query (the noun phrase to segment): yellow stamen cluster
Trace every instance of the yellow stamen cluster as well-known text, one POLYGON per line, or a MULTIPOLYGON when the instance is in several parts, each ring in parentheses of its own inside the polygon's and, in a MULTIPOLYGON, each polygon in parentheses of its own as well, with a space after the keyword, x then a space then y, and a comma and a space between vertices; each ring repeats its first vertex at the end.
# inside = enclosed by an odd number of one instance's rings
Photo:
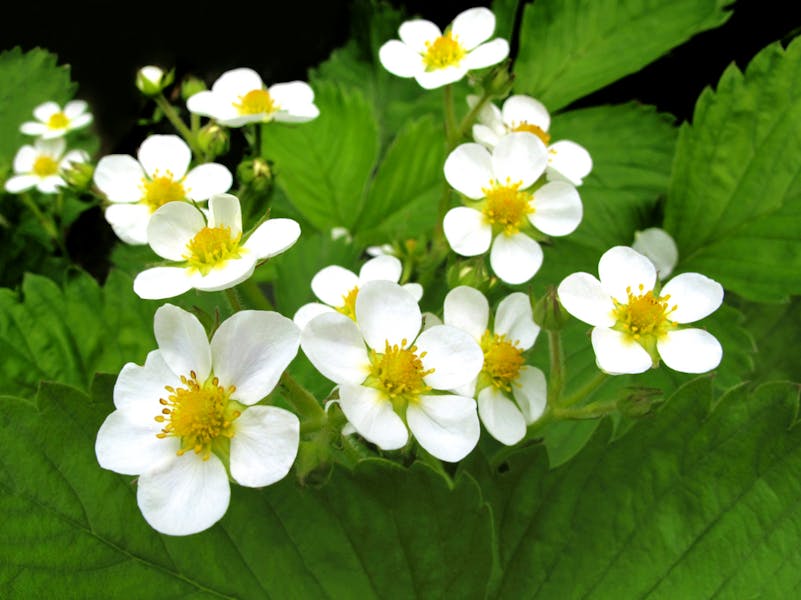
POLYGON ((492 334, 488 329, 482 337, 480 344, 484 355, 484 363, 482 373, 492 385, 501 390, 511 392, 513 384, 519 376, 520 370, 524 363, 523 351, 519 347, 516 341, 509 340, 505 335, 492 334))
POLYGON ((532 193, 520 190, 521 181, 512 184, 508 177, 506 183, 502 184, 496 180, 492 182, 492 187, 482 189, 486 197, 486 201, 482 210, 484 217, 489 224, 499 226, 505 234, 510 235, 517 233, 525 224, 527 215, 533 213, 535 208, 531 205, 532 193))
POLYGON ((168 202, 183 200, 186 196, 187 191, 180 181, 176 181, 171 171, 167 170, 164 176, 160 176, 157 171, 151 180, 143 179, 140 187, 143 191, 142 202, 146 204, 152 212, 168 202))
POLYGON ((233 421, 241 415, 238 403, 228 400, 235 390, 235 386, 224 388, 220 385, 218 377, 214 377, 201 384, 197 379, 197 374, 192 370, 189 377, 181 376, 182 387, 165 386, 168 396, 159 400, 163 408, 160 415, 155 417, 156 422, 165 423, 161 432, 156 434, 158 438, 175 437, 180 438, 181 446, 177 452, 179 456, 192 450, 206 461, 211 456, 213 443, 220 438, 231 438, 234 434, 233 421))
POLYGON ((467 53, 463 46, 459 43, 457 38, 453 37, 450 30, 432 42, 426 41, 426 51, 422 58, 427 71, 431 71, 457 65, 464 57, 467 53))
POLYGON ((615 307, 613 313, 617 323, 614 328, 627 334, 636 341, 640 341, 644 337, 657 339, 661 337, 675 325, 667 316, 677 309, 677 305, 669 306, 670 295, 656 297, 651 289, 644 293, 644 286, 640 283, 637 295, 633 293, 630 286, 626 288, 628 299, 625 304, 614 300, 615 307))
POLYGON ((424 382, 424 377, 434 372, 434 369, 425 370, 421 360, 427 353, 417 354, 417 347, 413 345, 406 349, 407 340, 403 339, 401 345, 391 345, 387 341, 383 355, 372 351, 370 358, 372 364, 371 375, 366 381, 385 393, 397 408, 401 410, 408 402, 416 402, 421 394, 428 392, 432 389, 424 382))
POLYGON ((355 308, 355 304, 359 289, 357 285, 346 294, 342 296, 343 304, 336 308, 337 311, 355 321, 356 319, 355 308))
POLYGON ((58 172, 59 164, 54 158, 44 155, 40 155, 35 159, 33 166, 33 173, 40 177, 45 177, 54 175, 58 172))
POLYGON ((525 120, 517 124, 513 123, 511 130, 513 132, 527 132, 532 133, 541 139, 543 143, 547 145, 550 141, 551 135, 538 126, 530 123, 525 120))
POLYGON ((238 98, 238 102, 234 102, 233 105, 241 115, 249 115, 265 113, 268 115, 278 110, 278 107, 267 90, 261 89, 255 89, 238 98))
POLYGON ((47 125, 50 129, 62 129, 68 126, 70 121, 68 117, 62 112, 56 112, 49 117, 47 125))
POLYGON ((245 250, 238 245, 241 238, 241 233, 233 236, 230 227, 224 226, 222 227, 204 227, 187 244, 188 254, 183 255, 190 269, 195 269, 205 276, 214 268, 223 265, 228 259, 239 258, 245 250))

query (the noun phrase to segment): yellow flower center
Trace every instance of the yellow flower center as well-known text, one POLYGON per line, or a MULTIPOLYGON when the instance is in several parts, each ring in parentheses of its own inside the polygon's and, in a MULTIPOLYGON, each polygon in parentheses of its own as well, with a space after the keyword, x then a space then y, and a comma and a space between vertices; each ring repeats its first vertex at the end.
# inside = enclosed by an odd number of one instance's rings
POLYGON ((484 361, 482 374, 494 387, 508 392, 512 391, 512 385, 517 378, 524 363, 523 352, 514 341, 509 340, 505 335, 492 334, 488 329, 482 337, 480 344, 484 354, 484 361))
POLYGON ((431 71, 457 65, 463 59, 467 52, 454 36, 449 31, 432 42, 426 41, 426 51, 423 56, 423 60, 427 71, 431 71))
POLYGON ((643 293, 644 286, 639 284, 639 294, 632 294, 631 286, 627 288, 628 301, 624 303, 613 300, 615 305, 613 315, 617 322, 614 328, 627 334, 635 341, 647 341, 651 342, 662 337, 671 329, 676 326, 667 316, 676 309, 677 305, 669 306, 670 295, 655 297, 652 290, 643 293))
POLYGON ((346 294, 342 296, 343 303, 340 307, 336 307, 337 311, 347 316, 355 321, 356 319, 355 308, 355 304, 359 289, 357 285, 346 294))
POLYGON ((404 348, 407 342, 403 339, 401 346, 395 345, 391 346, 387 341, 383 355, 371 350, 370 359, 372 366, 370 376, 366 379, 366 384, 381 390, 389 397, 396 409, 402 410, 408 403, 417 401, 420 395, 432 390, 424 381, 424 377, 434 372, 434 369, 425 370, 421 360, 426 355, 425 351, 417 355, 417 347, 413 345, 408 348, 404 348))
POLYGON ((547 145, 551 139, 551 135, 538 126, 530 123, 525 120, 517 124, 513 123, 512 124, 511 132, 527 132, 535 134, 538 137, 547 145))
POLYGON ((502 185, 499 181, 494 181, 491 188, 481 188, 487 198, 482 211, 484 217, 489 224, 499 226, 505 234, 510 235, 517 233, 526 221, 526 216, 534 212, 534 208, 531 204, 532 194, 519 189, 523 181, 512 183, 508 177, 506 183, 502 185))
POLYGON ((62 129, 68 126, 70 121, 68 117, 62 112, 56 112, 49 117, 47 125, 50 129, 62 129))
POLYGON ((177 452, 179 456, 192 450, 206 460, 211 456, 213 443, 219 439, 230 439, 234 434, 233 421, 241 415, 241 404, 229 399, 236 386, 222 388, 217 377, 210 378, 203 383, 198 382, 196 373, 192 370, 189 377, 181 376, 182 387, 165 386, 169 396, 158 400, 163 407, 160 415, 155 417, 156 422, 165 423, 161 432, 155 435, 162 440, 168 436, 180 438, 181 446, 177 452))
POLYGON ((33 173, 40 177, 45 177, 54 175, 58 172, 59 166, 58 161, 51 157, 44 155, 40 155, 35 159, 33 166, 33 173))
POLYGON ((241 233, 233 236, 230 227, 224 226, 222 227, 204 227, 187 244, 188 254, 183 255, 190 269, 198 270, 204 277, 215 267, 223 266, 228 259, 239 258, 246 250, 239 245, 241 233))
POLYGON ((185 199, 187 191, 180 181, 174 180, 173 175, 168 169, 164 176, 159 176, 157 171, 151 180, 143 179, 141 186, 143 193, 142 202, 146 204, 152 212, 168 202, 177 201, 185 199))
POLYGON ((265 113, 270 114, 276 111, 278 107, 275 103, 267 90, 259 89, 255 89, 240 97, 238 102, 234 102, 233 105, 241 115, 249 115, 265 113))

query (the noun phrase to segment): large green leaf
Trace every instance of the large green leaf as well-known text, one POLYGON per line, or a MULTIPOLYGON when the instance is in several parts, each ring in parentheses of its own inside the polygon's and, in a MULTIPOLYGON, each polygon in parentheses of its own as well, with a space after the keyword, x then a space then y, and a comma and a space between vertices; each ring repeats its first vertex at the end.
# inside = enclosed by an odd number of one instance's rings
POLYGON ((784 379, 801 383, 801 353, 795 350, 801 335, 801 298, 797 297, 785 304, 743 303, 742 310, 746 318, 745 323, 755 340, 755 345, 758 352, 755 356, 755 377, 762 381, 784 379))
POLYGON ((492 597, 507 598, 789 598, 801 581, 801 505, 796 501, 801 491, 801 427, 792 427, 798 407, 798 387, 787 384, 769 384, 752 392, 741 386, 725 396, 710 413, 711 383, 704 377, 679 389, 655 419, 640 424, 620 440, 609 444, 610 427, 604 423, 586 449, 566 466, 549 471, 546 457, 540 448, 528 448, 512 456, 497 472, 475 464, 486 497, 491 503, 497 528, 503 574, 492 597))
POLYGON ((67 386, 47 385, 41 389, 37 408, 27 401, 10 398, 1 399, 0 422, 0 506, 4 515, 0 549, 0 596, 15 598, 39 597, 127 599, 196 598, 398 598, 421 597, 483 598, 493 560, 491 516, 472 478, 462 477, 452 486, 430 468, 418 465, 408 470, 378 458, 361 463, 354 472, 337 469, 325 488, 302 488, 291 478, 259 491, 234 486, 229 510, 221 522, 205 533, 181 538, 161 536, 147 526, 137 508, 135 479, 100 469, 94 454, 95 435, 103 419, 112 409, 110 398, 112 378, 99 378, 91 398, 67 386))
POLYGON ((700 32, 721 25, 731 14, 724 9, 730 0, 538 0, 525 7, 520 32, 520 49, 514 66, 516 92, 532 95, 543 101, 550 110, 556 110, 600 88, 640 69, 700 32))
POLYGON ((767 301, 786 299, 787 295, 801 293, 801 236, 801 143, 801 77, 801 39, 796 39, 785 50, 778 43, 767 47, 756 56, 743 74, 733 64, 725 71, 715 92, 707 89, 698 100, 692 123, 681 128, 665 215, 665 227, 676 239, 680 252, 680 269, 688 271, 699 271, 721 282, 724 287, 752 300, 767 301))

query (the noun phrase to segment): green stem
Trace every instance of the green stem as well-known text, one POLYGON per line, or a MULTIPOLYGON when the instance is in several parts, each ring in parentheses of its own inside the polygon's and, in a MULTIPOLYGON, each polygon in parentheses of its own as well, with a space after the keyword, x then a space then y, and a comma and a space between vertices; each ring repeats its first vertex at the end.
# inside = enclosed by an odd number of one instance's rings
POLYGON ((561 333, 557 330, 549 330, 548 333, 550 360, 550 370, 548 378, 547 403, 549 407, 556 407, 560 402, 562 390, 564 384, 565 370, 565 364, 564 355, 561 342, 561 333))
POLYGON ((66 247, 58 228, 52 219, 45 215, 30 195, 23 192, 20 196, 24 204, 29 208, 45 231, 54 241, 62 254, 65 258, 69 257, 66 247))
POLYGON ((561 406, 569 407, 579 403, 583 400, 603 384, 608 378, 607 374, 599 371, 593 378, 575 392, 564 399, 561 406))
POLYGON ((284 372, 280 378, 280 382, 288 394, 288 399, 296 409, 300 415, 310 422, 320 419, 324 421, 327 420, 327 416, 323 408, 312 394, 303 386, 294 379, 288 372, 284 372))
POLYGON ((443 97, 444 101, 444 106, 445 128, 448 152, 454 148, 459 138, 457 137, 455 113, 453 95, 453 87, 451 83, 444 87, 443 97))
POLYGON ((272 303, 264 294, 256 281, 250 278, 237 286, 237 290, 245 300, 247 305, 259 310, 274 310, 272 303))
POLYGON ((238 312, 242 310, 242 305, 235 289, 233 288, 227 288, 225 291, 228 300, 234 312, 238 312))
POLYGON ((617 410, 618 400, 606 401, 593 403, 580 407, 554 407, 552 411, 554 419, 561 420, 593 419, 607 415, 617 410))
POLYGON ((480 111, 490 98, 489 94, 485 92, 480 98, 474 107, 465 115, 456 132, 457 136, 457 139, 462 139, 468 132, 469 128, 471 128, 476 118, 480 111))
POLYGON ((154 97, 155 102, 175 128, 185 140, 197 157, 201 159, 205 159, 205 153, 199 148, 195 134, 187 127, 174 108, 164 96, 160 93, 154 97))

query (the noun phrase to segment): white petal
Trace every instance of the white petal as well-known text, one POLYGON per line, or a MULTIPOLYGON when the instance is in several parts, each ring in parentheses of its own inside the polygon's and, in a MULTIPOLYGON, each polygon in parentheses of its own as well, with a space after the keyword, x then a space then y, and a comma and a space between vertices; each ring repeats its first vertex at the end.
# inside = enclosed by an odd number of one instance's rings
POLYGON ((509 54, 510 48, 508 43, 505 39, 497 38, 477 47, 468 53, 461 62, 461 66, 468 70, 480 69, 494 65, 504 60, 509 54))
POLYGON ((291 320, 275 312, 252 310, 245 310, 236 313, 224 321, 215 332, 210 344, 215 374, 223 387, 237 386, 231 397, 245 405, 255 404, 273 390, 282 374, 297 354, 300 340, 300 330, 291 320))
POLYGON ((402 23, 399 28, 399 37, 405 45, 418 54, 424 54, 427 50, 426 42, 432 43, 443 34, 441 30, 433 23, 427 20, 421 19, 414 19, 402 23))
POLYGON ((456 207, 449 210, 446 214, 443 221, 443 227, 446 238, 453 251, 463 256, 474 256, 484 254, 490 247, 492 240, 492 228, 484 219, 482 213, 477 210, 466 207, 456 207))
POLYGON ((529 96, 521 95, 513 95, 506 99, 502 107, 502 119, 505 124, 511 128, 518 126, 524 122, 538 127, 547 133, 551 121, 549 113, 544 105, 537 100, 529 96))
POLYGON ((599 280, 587 273, 579 272, 567 276, 559 285, 557 289, 559 300, 565 310, 573 316, 591 325, 598 327, 612 327, 617 319, 613 316, 614 304, 610 296, 604 289, 599 280))
POLYGON ((532 278, 540 268, 543 258, 542 249, 536 241, 521 232, 510 236, 499 234, 495 239, 490 254, 490 263, 493 270, 500 279, 510 284, 521 284, 532 278))
POLYGON ((632 248, 649 258, 654 264, 659 278, 663 280, 667 278, 678 262, 678 248, 673 238, 664 229, 653 227, 644 230, 635 232, 632 248))
POLYGON ((5 183, 5 190, 10 193, 18 193, 30 189, 38 184, 39 180, 39 177, 32 175, 17 175, 9 178, 5 183))
POLYGON ((40 179, 36 187, 40 192, 48 194, 52 194, 56 192, 59 188, 64 186, 63 180, 59 176, 55 175, 54 176, 50 176, 40 179))
POLYGON ((416 344, 421 361, 425 370, 434 369, 433 373, 428 374, 424 378, 425 383, 436 390, 450 390, 466 384, 478 375, 483 365, 484 359, 483 353, 478 343, 469 333, 448 325, 432 326, 422 332, 417 340, 416 344))
POLYGON ((155 470, 144 473, 138 478, 137 502, 146 521, 156 530, 167 535, 187 535, 200 532, 214 525, 226 512, 230 498, 230 490, 227 473, 221 461, 213 454, 206 460, 193 452, 188 452, 155 470))
POLYGON ((179 201, 165 203, 151 215, 147 228, 147 236, 148 242, 152 248, 159 256, 174 261, 185 261, 184 256, 189 254, 187 244, 194 238, 196 234, 206 226, 203 216, 196 207, 188 203, 179 201))
POLYGON ((174 297, 183 294, 193 287, 185 269, 180 267, 154 267, 140 272, 134 280, 133 285, 134 292, 142 299, 162 299, 174 297))
POLYGON ((311 288, 314 294, 323 302, 331 306, 338 308, 344 306, 345 297, 359 284, 359 278, 353 272, 338 265, 331 265, 320 270, 312 279, 311 284, 311 288))
POLYGON ((212 228, 217 227, 229 227, 231 231, 232 236, 236 236, 242 232, 242 222, 240 202, 237 197, 230 194, 216 194, 209 199, 209 215, 208 226, 212 228))
POLYGON ((600 369, 611 374, 635 374, 644 372, 652 368, 652 359, 646 350, 628 336, 618 331, 601 327, 597 327, 592 330, 591 338, 597 364, 600 369))
POLYGON ((293 317, 293 322, 301 329, 305 328, 306 324, 318 315, 332 312, 333 310, 330 306, 315 302, 302 305, 295 313, 293 317))
POLYGON ((53 114, 60 112, 61 110, 60 106, 56 103, 52 101, 43 103, 34 108, 33 113, 36 119, 43 122, 47 122, 53 114))
POLYGON ((518 406, 495 387, 491 385, 481 390, 477 398, 478 412, 481 421, 489 433, 497 440, 506 445, 514 445, 524 437, 526 432, 526 423, 518 406))
POLYGON ((131 362, 124 365, 117 378, 113 392, 113 398, 115 406, 129 421, 143 426, 147 425, 158 431, 162 427, 153 419, 161 413, 162 407, 158 400, 167 396, 166 386, 177 387, 181 385, 178 375, 172 372, 165 362, 159 350, 155 350, 148 353, 144 367, 131 362))
POLYGON ((548 235, 557 236, 563 236, 573 232, 580 224, 583 214, 583 209, 580 197, 574 186, 566 182, 554 181, 545 184, 534 193, 534 213, 529 216, 531 223, 539 230, 548 235))
POLYGON ((381 46, 379 50, 379 59, 384 68, 391 73, 400 77, 412 77, 422 72, 424 67, 421 56, 402 42, 397 40, 390 40, 381 46))
MULTIPOLYGON (((118 410, 113 412, 105 419, 98 432, 95 445, 95 451, 98 462, 102 468, 126 475, 137 475, 146 471, 157 469, 175 457, 180 445, 178 438, 172 437, 161 439, 156 436, 160 428, 153 420, 154 427, 129 421, 122 412, 118 410)), ((150 420, 160 413, 156 410, 150 420)))
POLYGON ((402 273, 402 264, 400 260, 394 256, 385 255, 376 257, 365 262, 361 268, 359 274, 359 282, 363 284, 369 281, 378 280, 382 280, 398 282, 402 273))
POLYGON ((489 38, 493 33, 495 29, 496 21, 494 14, 489 9, 482 7, 467 9, 461 13, 454 19, 451 30, 452 34, 465 49, 469 50, 474 48, 489 38))
POLYGON ((489 304, 485 296, 477 289, 467 286, 458 286, 450 291, 444 299, 443 312, 444 323, 463 330, 470 334, 475 340, 479 341, 488 328, 489 316, 489 304))
POLYGON ((254 256, 248 253, 239 258, 226 260, 224 263, 220 264, 204 275, 199 272, 194 272, 189 275, 191 286, 202 291, 220 291, 233 287, 246 280, 252 275, 255 269, 256 260, 254 256))
POLYGON ((286 218, 274 218, 263 223, 245 240, 244 247, 252 251, 257 259, 263 259, 275 256, 285 251, 295 244, 301 233, 300 226, 296 221, 286 218))
POLYGON ((374 388, 345 384, 340 387, 340 405, 347 419, 361 436, 385 450, 395 450, 403 447, 408 442, 408 432, 402 420, 394 411, 391 402, 378 390, 374 388))
POLYGON ((188 145, 179 137, 175 135, 151 135, 140 144, 137 156, 140 163, 149 177, 164 176, 170 171, 174 180, 180 180, 186 175, 191 158, 191 151, 188 145))
POLYGON ((253 406, 244 411, 240 417, 234 422, 235 434, 231 441, 230 467, 232 477, 241 485, 249 487, 258 487, 270 485, 284 478, 288 473, 298 452, 300 427, 298 418, 292 413, 279 407, 269 406, 253 406))
POLYGON ((545 410, 547 401, 547 387, 544 373, 540 369, 525 364, 521 369, 517 379, 512 388, 514 397, 523 414, 526 423, 530 424, 536 421, 541 417, 545 410))
POLYGON ((269 87, 268 91, 272 99, 279 105, 282 110, 290 110, 294 107, 300 107, 313 105, 314 99, 314 93, 311 87, 308 83, 301 81, 294 81, 285 83, 275 84, 269 87))
POLYGON ((491 128, 485 125, 479 124, 473 125, 472 132, 474 140, 479 143, 491 149, 496 145, 500 139, 500 136, 491 128))
POLYGON ((314 119, 319 116, 320 112, 316 105, 309 103, 307 104, 295 104, 291 106, 286 110, 282 109, 277 112, 273 115, 273 119, 277 122, 296 123, 307 122, 314 119))
POLYGON ((422 323, 421 311, 415 298, 396 283, 385 281, 371 281, 361 287, 356 299, 355 311, 358 323, 367 344, 379 353, 385 352, 386 344, 406 347, 412 344, 420 331, 422 323))
POLYGON ((94 182, 103 193, 113 202, 124 202, 128 203, 137 202, 143 197, 143 182, 145 178, 145 173, 138 161, 131 156, 118 154, 105 156, 100 159, 94 172, 94 182))
POLYGON ((519 189, 525 189, 531 186, 544 172, 547 162, 547 150, 543 142, 534 134, 527 132, 513 132, 500 139, 492 154, 492 166, 495 178, 501 184, 522 182, 519 189))
POLYGON ((238 112, 232 103, 237 97, 227 98, 223 97, 211 91, 206 90, 197 93, 187 99, 186 105, 189 112, 214 118, 218 120, 222 123, 228 119, 234 118, 238 116, 238 112))
POLYGON ((44 123, 31 121, 23 123, 20 127, 20 131, 24 134, 34 136, 42 136, 48 132, 49 128, 44 123))
POLYGON ((437 325, 442 325, 443 323, 439 317, 433 313, 429 312, 422 312, 423 324, 423 331, 437 325))
POLYGON ((457 462, 466 456, 477 444, 480 434, 480 426, 475 401, 471 398, 454 395, 444 395, 440 396, 422 396, 418 403, 410 404, 407 410, 407 421, 414 436, 423 448, 435 457, 448 462, 457 462))
POLYGON ((71 120, 72 120, 86 112, 88 105, 85 101, 81 100, 73 100, 68 102, 64 107, 63 111, 65 115, 71 120))
POLYGON ((183 183, 185 189, 189 198, 196 201, 201 201, 209 199, 212 195, 225 193, 229 190, 233 182, 233 178, 231 172, 223 165, 216 163, 207 163, 198 166, 190 170, 183 183))
POLYGON ((17 173, 30 173, 36 160, 39 156, 39 152, 31 145, 24 145, 16 152, 13 164, 14 171, 17 173))
POLYGON ((412 295, 419 304, 424 292, 422 285, 413 282, 404 284, 401 287, 412 295))
POLYGON ((494 333, 506 336, 517 344, 521 349, 526 350, 532 347, 538 336, 541 328, 533 321, 533 311, 529 297, 521 292, 515 292, 502 299, 497 308, 494 324, 494 333))
POLYGON ((70 130, 76 130, 84 127, 88 125, 93 122, 93 116, 90 114, 83 114, 78 116, 71 120, 69 127, 70 130))
POLYGON ((467 68, 463 67, 464 61, 460 65, 447 67, 430 71, 423 71, 416 74, 414 79, 425 89, 435 89, 451 83, 459 82, 467 73, 467 68))
POLYGON ((311 362, 322 375, 336 383, 345 384, 361 384, 370 372, 370 363, 362 336, 356 323, 346 316, 335 312, 318 315, 307 323, 301 334, 301 348, 311 362))
POLYGON ((66 142, 62 136, 58 138, 49 140, 43 139, 35 140, 34 145, 38 153, 47 155, 57 160, 63 155, 66 147, 66 142))
POLYGON ((707 316, 719 308, 723 301, 724 291, 722 286, 717 282, 703 275, 696 273, 683 273, 670 280, 662 289, 660 295, 663 298, 670 295, 669 307, 677 307, 668 316, 670 320, 679 323, 688 323, 696 321, 707 316))
POLYGON ((657 341, 657 350, 663 362, 672 369, 687 373, 704 373, 716 368, 722 359, 722 348, 720 343, 713 335, 702 329, 691 328, 671 331, 657 341))
POLYGON ((197 380, 202 382, 207 378, 211 370, 211 351, 206 332, 198 318, 191 313, 171 304, 164 304, 156 312, 154 318, 154 332, 163 360, 176 375, 188 376, 192 370, 197 376, 197 380))
POLYGON ((548 149, 549 154, 548 165, 549 177, 553 179, 553 172, 575 185, 580 185, 584 177, 591 172, 593 164, 589 152, 581 146, 569 140, 562 140, 550 145, 548 149))
POLYGON ((249 68, 237 68, 225 72, 216 80, 212 86, 212 91, 222 96, 235 100, 251 91, 256 90, 264 89, 264 84, 262 79, 258 73, 254 70, 249 68))
POLYGON ((75 163, 85 163, 89 161, 89 156, 84 150, 71 150, 65 154, 59 164, 59 169, 67 169, 75 163))
POLYGON ((467 143, 460 145, 451 152, 445 161, 444 168, 445 178, 452 187, 469 198, 474 199, 480 199, 486 196, 484 189, 489 188, 493 179, 492 158, 488 150, 479 143, 467 143))
POLYGON ((638 294, 653 290, 656 280, 656 271, 650 260, 629 247, 623 246, 616 246, 606 251, 602 256, 599 262, 599 279, 605 291, 621 303, 628 303, 627 289, 630 288, 632 293, 638 294))

